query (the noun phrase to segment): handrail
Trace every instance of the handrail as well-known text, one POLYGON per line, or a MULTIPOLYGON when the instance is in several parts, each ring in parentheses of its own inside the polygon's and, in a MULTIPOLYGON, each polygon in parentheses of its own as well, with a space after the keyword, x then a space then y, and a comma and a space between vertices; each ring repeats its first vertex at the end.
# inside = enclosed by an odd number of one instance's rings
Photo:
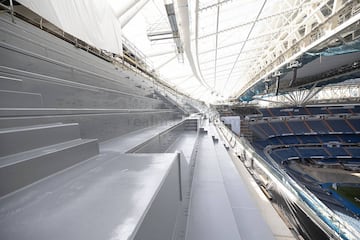
POLYGON ((15 23, 14 13, 13 0, 11 0, 9 1, 10 5, 8 6, 2 3, 0 3, 0 7, 1 7, 9 11, 11 16, 12 22, 15 23))
POLYGON ((343 239, 355 240, 360 234, 357 230, 345 222, 336 214, 324 204, 312 193, 308 190, 303 188, 288 175, 285 171, 280 168, 276 168, 277 164, 271 158, 273 166, 267 162, 260 156, 256 152, 251 145, 246 139, 240 138, 230 131, 221 121, 217 121, 217 127, 228 142, 230 138, 235 138, 238 143, 233 150, 234 152, 238 153, 245 151, 253 157, 257 162, 259 166, 270 178, 283 186, 296 196, 299 204, 303 205, 303 210, 320 226, 330 235, 334 235, 343 239))

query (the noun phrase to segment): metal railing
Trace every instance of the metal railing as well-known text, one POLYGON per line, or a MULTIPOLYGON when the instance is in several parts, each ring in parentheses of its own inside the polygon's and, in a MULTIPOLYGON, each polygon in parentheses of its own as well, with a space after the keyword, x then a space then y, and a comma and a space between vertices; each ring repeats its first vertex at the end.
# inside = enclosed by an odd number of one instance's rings
POLYGON ((312 193, 308 190, 303 188, 296 182, 283 170, 277 167, 277 163, 273 159, 271 164, 266 161, 258 154, 252 146, 245 138, 236 136, 233 132, 226 127, 221 121, 217 121, 217 127, 222 136, 228 143, 234 152, 238 155, 244 153, 254 160, 259 168, 272 180, 281 185, 296 197, 297 202, 310 218, 324 230, 329 236, 343 239, 352 240, 358 239, 360 233, 350 225, 343 220, 323 203, 312 193), (236 144, 230 143, 236 141, 236 144))

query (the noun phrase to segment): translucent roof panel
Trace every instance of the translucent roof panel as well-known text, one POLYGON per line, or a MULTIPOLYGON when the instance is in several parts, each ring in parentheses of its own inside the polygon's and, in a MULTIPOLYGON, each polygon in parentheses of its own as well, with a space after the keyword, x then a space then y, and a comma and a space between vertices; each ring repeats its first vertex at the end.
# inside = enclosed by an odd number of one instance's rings
POLYGON ((323 0, 204 0, 173 1, 152 0, 145 6, 123 30, 126 37, 136 44, 152 62, 163 79, 176 89, 190 95, 195 98, 213 102, 236 97, 254 83, 254 78, 269 65, 282 53, 288 49, 300 39, 299 28, 304 25, 311 25, 322 17, 316 12, 327 6, 329 1, 323 0), (154 41, 149 38, 149 33, 171 32, 169 21, 165 8, 165 3, 174 5, 179 33, 179 39, 169 37, 166 41, 154 41), (176 41, 180 41, 180 45, 184 48, 184 52, 180 54, 176 51, 176 41))

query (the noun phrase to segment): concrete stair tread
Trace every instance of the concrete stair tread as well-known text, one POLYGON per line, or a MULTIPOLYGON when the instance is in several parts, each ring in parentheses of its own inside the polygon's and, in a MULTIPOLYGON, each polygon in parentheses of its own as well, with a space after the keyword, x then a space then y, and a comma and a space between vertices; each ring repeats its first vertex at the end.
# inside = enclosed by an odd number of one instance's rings
POLYGON ((116 114, 123 113, 150 113, 152 112, 157 113, 161 113, 174 112, 174 109, 113 109, 91 108, 0 108, 0 117, 19 116, 42 116, 59 115, 82 114, 108 114, 112 113, 116 114))
POLYGON ((0 90, 0 107, 41 107, 42 105, 42 98, 41 94, 35 93, 17 91, 7 90, 0 90))
POLYGON ((61 171, 73 166, 94 156, 99 153, 97 140, 93 139, 77 139, 45 147, 33 149, 28 151, 15 154, 0 158, 0 198, 15 193, 21 189, 61 171))
POLYGON ((130 152, 134 151, 137 147, 153 137, 168 129, 170 127, 180 123, 182 120, 175 120, 170 122, 170 121, 166 124, 161 124, 159 125, 137 130, 129 133, 122 136, 105 141, 100 144, 100 149, 102 152, 109 151, 113 151, 123 153, 130 152))
MULTIPOLYGON (((35 124, 27 126, 22 126, 12 127, 4 128, 0 128, 0 131, 11 131, 17 129, 25 129, 29 127, 33 127, 50 126, 56 126, 64 123, 60 122, 53 122, 55 123, 43 124, 35 124)), ((0 110, 1 112, 1 107, 0 110)), ((18 108, 13 108, 16 109, 18 108)))
MULTIPOLYGON (((11 29, 15 31, 21 31, 22 35, 24 35, 32 40, 49 46, 55 48, 61 48, 66 52, 73 53, 81 57, 85 61, 90 61, 89 57, 90 53, 87 52, 80 49, 75 48, 72 44, 66 42, 44 31, 37 28, 33 28, 29 29, 28 23, 24 22, 18 18, 15 25, 13 24, 10 19, 6 19, 2 16, 0 19, 0 24, 7 28, 7 29, 11 29), (46 41, 47 38, 51 38, 51 41, 46 41)), ((91 61, 96 65, 100 65, 105 68, 114 70, 114 66, 108 62, 100 59, 95 58, 91 61)))
POLYGON ((59 122, 57 123, 43 124, 27 126, 14 127, 10 128, 4 128, 0 129, 0 134, 7 133, 23 131, 30 131, 38 129, 42 129, 55 127, 62 126, 78 126, 78 123, 63 123, 59 122))
POLYGON ((15 154, 10 155, 3 157, 0 158, 0 168, 3 167, 21 162, 26 161, 33 158, 43 156, 60 151, 62 150, 71 148, 80 145, 92 142, 96 142, 98 140, 96 139, 82 139, 78 138, 80 139, 76 139, 69 141, 48 146, 34 149, 15 154))
MULTIPOLYGON (((3 42, 0 41, 0 46, 3 50, 5 57, 10 55, 11 53, 15 51, 19 57, 26 57, 25 61, 37 61, 39 67, 35 69, 27 67, 28 63, 21 69, 27 71, 31 71, 38 74, 43 75, 48 75, 57 78, 71 79, 77 82, 95 85, 112 89, 122 89, 126 92, 133 94, 145 95, 147 93, 139 89, 135 89, 131 84, 124 83, 125 79, 119 79, 119 77, 115 75, 111 76, 106 76, 106 74, 97 72, 97 71, 89 66, 86 67, 82 66, 77 66, 72 62, 68 59, 63 61, 55 58, 48 57, 32 51, 28 48, 24 48, 21 46, 16 46, 12 44, 3 42), (61 68, 64 71, 56 71, 61 68)), ((13 67, 18 67, 10 61, 8 65, 7 62, 0 61, 2 65, 12 68, 13 67)))
POLYGON ((0 129, 0 147, 1 151, 0 153, 0 157, 11 155, 30 150, 64 142, 80 138, 80 131, 78 123, 68 123, 64 124, 60 123, 55 123, 53 124, 48 124, 28 126, 10 128, 4 129, 0 129))
MULTIPOLYGON (((15 239, 47 239, 50 235, 52 240, 73 239, 85 239, 89 240, 114 238, 123 239, 133 239, 137 233, 141 234, 152 209, 166 184, 169 178, 178 179, 177 175, 169 175, 169 171, 176 171, 176 154, 129 154, 108 153, 99 155, 60 173, 21 190, 0 200, 0 224, 2 240, 15 239)), ((171 196, 178 199, 178 193, 174 190, 171 196)))
POLYGON ((21 90, 22 86, 22 80, 17 78, 5 76, 0 76, 0 89, 3 90, 10 90, 15 91, 21 90))
POLYGON ((145 96, 143 96, 147 94, 139 94, 139 91, 135 91, 134 89, 129 86, 120 86, 122 82, 116 82, 120 85, 117 88, 109 86, 108 87, 104 86, 97 86, 93 83, 87 82, 80 82, 68 80, 61 78, 37 73, 24 70, 16 69, 11 67, 5 66, 0 66, 0 70, 1 74, 5 77, 15 78, 20 80, 25 81, 29 79, 34 81, 41 81, 46 82, 50 84, 56 84, 74 88, 78 88, 83 89, 90 91, 96 92, 101 91, 112 93, 124 94, 129 95, 136 96, 140 98, 149 99, 154 99, 145 96))

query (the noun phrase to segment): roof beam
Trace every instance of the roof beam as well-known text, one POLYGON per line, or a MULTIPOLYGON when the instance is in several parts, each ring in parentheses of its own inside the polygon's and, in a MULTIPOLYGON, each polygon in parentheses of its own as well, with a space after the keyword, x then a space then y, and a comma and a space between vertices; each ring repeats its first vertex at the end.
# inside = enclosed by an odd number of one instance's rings
MULTIPOLYGON (((277 70, 281 66, 297 58, 307 51, 315 47, 344 30, 352 25, 357 23, 360 19, 360 14, 355 15, 351 16, 348 20, 344 21, 340 21, 342 14, 344 14, 344 9, 350 9, 350 13, 352 8, 356 7, 355 2, 351 1, 346 1, 340 8, 338 5, 336 12, 333 12, 331 15, 327 16, 325 20, 316 27, 316 30, 325 30, 321 31, 321 35, 316 38, 313 38, 312 33, 306 35, 296 43, 292 46, 289 46, 287 50, 280 55, 274 60, 272 60, 265 66, 251 73, 249 84, 236 93, 236 96, 238 96, 245 92, 250 87, 271 73, 277 70)), ((315 10, 311 13, 314 14, 315 10)), ((318 6, 316 9, 319 10, 318 6)), ((284 39, 285 41, 289 39, 284 39)))
MULTIPOLYGON (((216 82, 217 66, 217 62, 218 58, 217 60, 218 46, 218 37, 219 23, 220 7, 219 3, 217 6, 217 15, 216 28, 216 32, 215 49, 215 53, 214 70, 214 82, 213 87, 216 88, 216 82)), ((219 0, 218 0, 218 4, 219 2, 219 0)))
POLYGON ((124 28, 137 13, 147 4, 149 0, 139 0, 141 1, 136 1, 136 4, 134 5, 123 14, 121 15, 119 19, 121 23, 121 27, 124 28))
POLYGON ((246 39, 243 45, 240 50, 238 55, 234 63, 227 79, 222 91, 223 92, 228 82, 231 77, 231 75, 235 67, 240 56, 241 55, 244 48, 255 26, 257 21, 261 14, 266 4, 267 0, 264 0, 263 4, 262 5, 250 30, 247 35, 246 39))
POLYGON ((220 1, 218 0, 218 2, 214 4, 209 5, 205 7, 199 8, 197 11, 199 12, 213 8, 218 7, 219 7, 224 4, 233 0, 226 0, 220 1))
MULTIPOLYGON (((327 1, 322 1, 319 5, 315 4, 310 6, 302 11, 300 15, 299 13, 292 21, 288 26, 293 29, 288 34, 282 41, 280 38, 280 36, 275 39, 273 39, 273 45, 283 45, 284 42, 288 42, 288 49, 291 49, 293 46, 293 44, 290 44, 292 39, 290 38, 292 38, 296 39, 295 44, 299 42, 302 37, 299 33, 299 28, 307 22, 311 20, 321 9, 322 7, 326 5, 327 1), (303 19, 303 16, 307 16, 302 21, 298 23, 299 19, 303 19), (317 8, 313 9, 315 5, 316 7, 317 8)), ((264 66, 267 66, 274 61, 277 57, 274 60, 271 54, 265 53, 262 58, 261 56, 258 60, 254 65, 253 72, 257 72, 258 71, 256 67, 254 66, 260 66, 260 68, 264 66)), ((280 56, 282 54, 276 53, 275 52, 276 56, 280 56)), ((322 20, 325 21, 325 19, 322 20)))
MULTIPOLYGON (((267 21, 270 19, 281 17, 285 17, 287 20, 286 14, 291 13, 292 13, 299 10, 308 5, 313 4, 317 2, 323 2, 326 0, 319 0, 317 1, 310 1, 310 3, 303 3, 300 5, 294 8, 293 8, 268 16, 254 20, 242 23, 238 25, 218 31, 218 33, 222 33, 229 31, 230 31, 243 27, 253 24, 256 22, 267 21)), ((202 35, 204 36, 199 36, 198 39, 201 39, 210 37, 216 35, 217 33, 210 33, 212 34, 202 35)))

